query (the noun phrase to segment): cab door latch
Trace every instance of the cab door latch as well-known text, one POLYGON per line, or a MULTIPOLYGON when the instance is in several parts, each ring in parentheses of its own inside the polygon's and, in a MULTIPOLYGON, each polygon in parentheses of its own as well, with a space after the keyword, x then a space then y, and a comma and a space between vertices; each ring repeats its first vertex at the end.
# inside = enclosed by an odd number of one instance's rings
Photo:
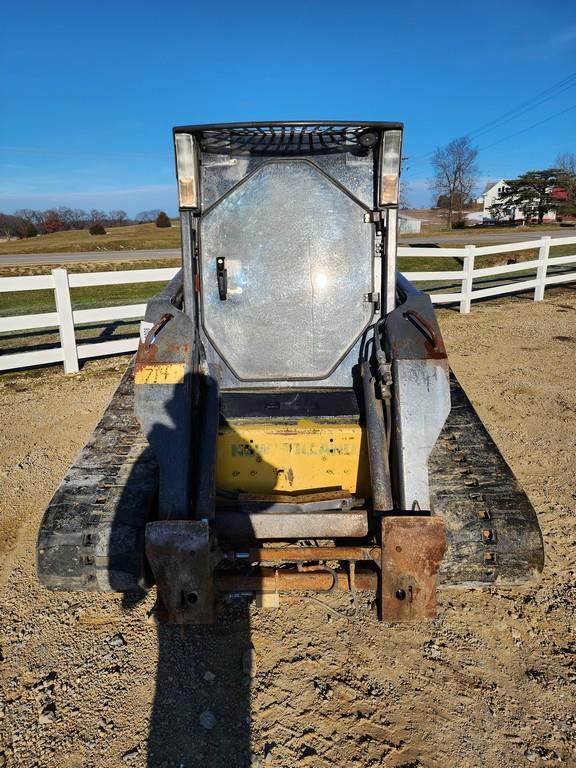
POLYGON ((225 257, 217 257, 216 262, 217 279, 218 287, 219 297, 222 301, 227 299, 227 270, 225 266, 225 257))

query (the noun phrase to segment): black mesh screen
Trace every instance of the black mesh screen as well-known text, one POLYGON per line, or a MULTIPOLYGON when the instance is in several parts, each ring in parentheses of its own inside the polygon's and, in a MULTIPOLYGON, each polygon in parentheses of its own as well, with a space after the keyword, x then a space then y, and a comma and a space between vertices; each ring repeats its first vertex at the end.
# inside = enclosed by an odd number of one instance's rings
POLYGON ((270 155, 289 156, 293 155, 330 154, 354 151, 365 154, 371 146, 372 137, 376 137, 376 131, 361 125, 357 126, 300 124, 302 125, 276 126, 219 127, 202 130, 198 135, 201 150, 206 153, 229 154, 270 155))

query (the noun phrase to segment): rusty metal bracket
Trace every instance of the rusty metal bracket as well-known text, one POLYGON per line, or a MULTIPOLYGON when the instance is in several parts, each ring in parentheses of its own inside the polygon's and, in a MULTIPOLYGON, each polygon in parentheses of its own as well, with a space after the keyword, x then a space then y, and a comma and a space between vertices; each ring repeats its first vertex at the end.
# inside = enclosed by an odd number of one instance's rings
POLYGON ((150 329, 147 334, 144 343, 145 349, 147 353, 155 341, 157 335, 160 331, 169 321, 173 319, 174 315, 170 313, 164 313, 159 319, 150 329))
POLYGON ((166 623, 183 624, 213 624, 215 613, 215 600, 213 578, 214 555, 210 547, 208 521, 172 520, 147 523, 145 535, 146 554, 156 581, 160 606, 159 615, 160 620, 166 623))
POLYGON ((389 622, 405 622, 433 618, 436 614, 436 584, 438 572, 443 558, 446 546, 445 524, 441 518, 426 516, 391 516, 382 518, 381 525, 382 544, 381 549, 381 564, 379 599, 381 620, 389 622))

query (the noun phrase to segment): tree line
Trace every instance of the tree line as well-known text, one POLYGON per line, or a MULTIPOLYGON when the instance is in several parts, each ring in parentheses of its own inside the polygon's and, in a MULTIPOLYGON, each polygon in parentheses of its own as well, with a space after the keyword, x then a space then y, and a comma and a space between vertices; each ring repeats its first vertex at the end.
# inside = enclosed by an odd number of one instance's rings
POLYGON ((134 218, 130 218, 125 210, 117 210, 105 211, 97 209, 86 210, 64 206, 42 210, 38 210, 25 208, 17 210, 12 214, 5 214, 0 212, 0 237, 9 239, 33 237, 39 234, 48 234, 60 231, 89 229, 98 227, 124 226, 155 221, 159 226, 170 226, 170 221, 167 215, 159 209, 152 209, 140 212, 134 218), (158 223, 159 218, 162 223, 158 223))
MULTIPOLYGON (((517 210, 525 220, 540 223, 548 211, 555 211, 558 216, 576 216, 576 153, 558 154, 554 168, 527 171, 516 179, 505 180, 505 185, 494 205, 489 209, 493 218, 514 217, 517 210)), ((459 137, 443 147, 438 147, 434 153, 431 162, 434 174, 429 184, 436 201, 436 207, 443 211, 448 228, 464 225, 465 219, 464 211, 474 204, 473 191, 477 187, 480 171, 477 162, 478 148, 473 146, 469 137, 459 137)))

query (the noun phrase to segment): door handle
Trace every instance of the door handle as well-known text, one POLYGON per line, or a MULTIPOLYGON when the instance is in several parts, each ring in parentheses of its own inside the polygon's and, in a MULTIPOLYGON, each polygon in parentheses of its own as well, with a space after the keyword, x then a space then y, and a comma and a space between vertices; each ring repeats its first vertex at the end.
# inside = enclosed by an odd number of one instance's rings
POLYGON ((222 301, 227 299, 227 271, 225 267, 225 257, 217 257, 216 262, 217 281, 218 287, 219 297, 222 301))

